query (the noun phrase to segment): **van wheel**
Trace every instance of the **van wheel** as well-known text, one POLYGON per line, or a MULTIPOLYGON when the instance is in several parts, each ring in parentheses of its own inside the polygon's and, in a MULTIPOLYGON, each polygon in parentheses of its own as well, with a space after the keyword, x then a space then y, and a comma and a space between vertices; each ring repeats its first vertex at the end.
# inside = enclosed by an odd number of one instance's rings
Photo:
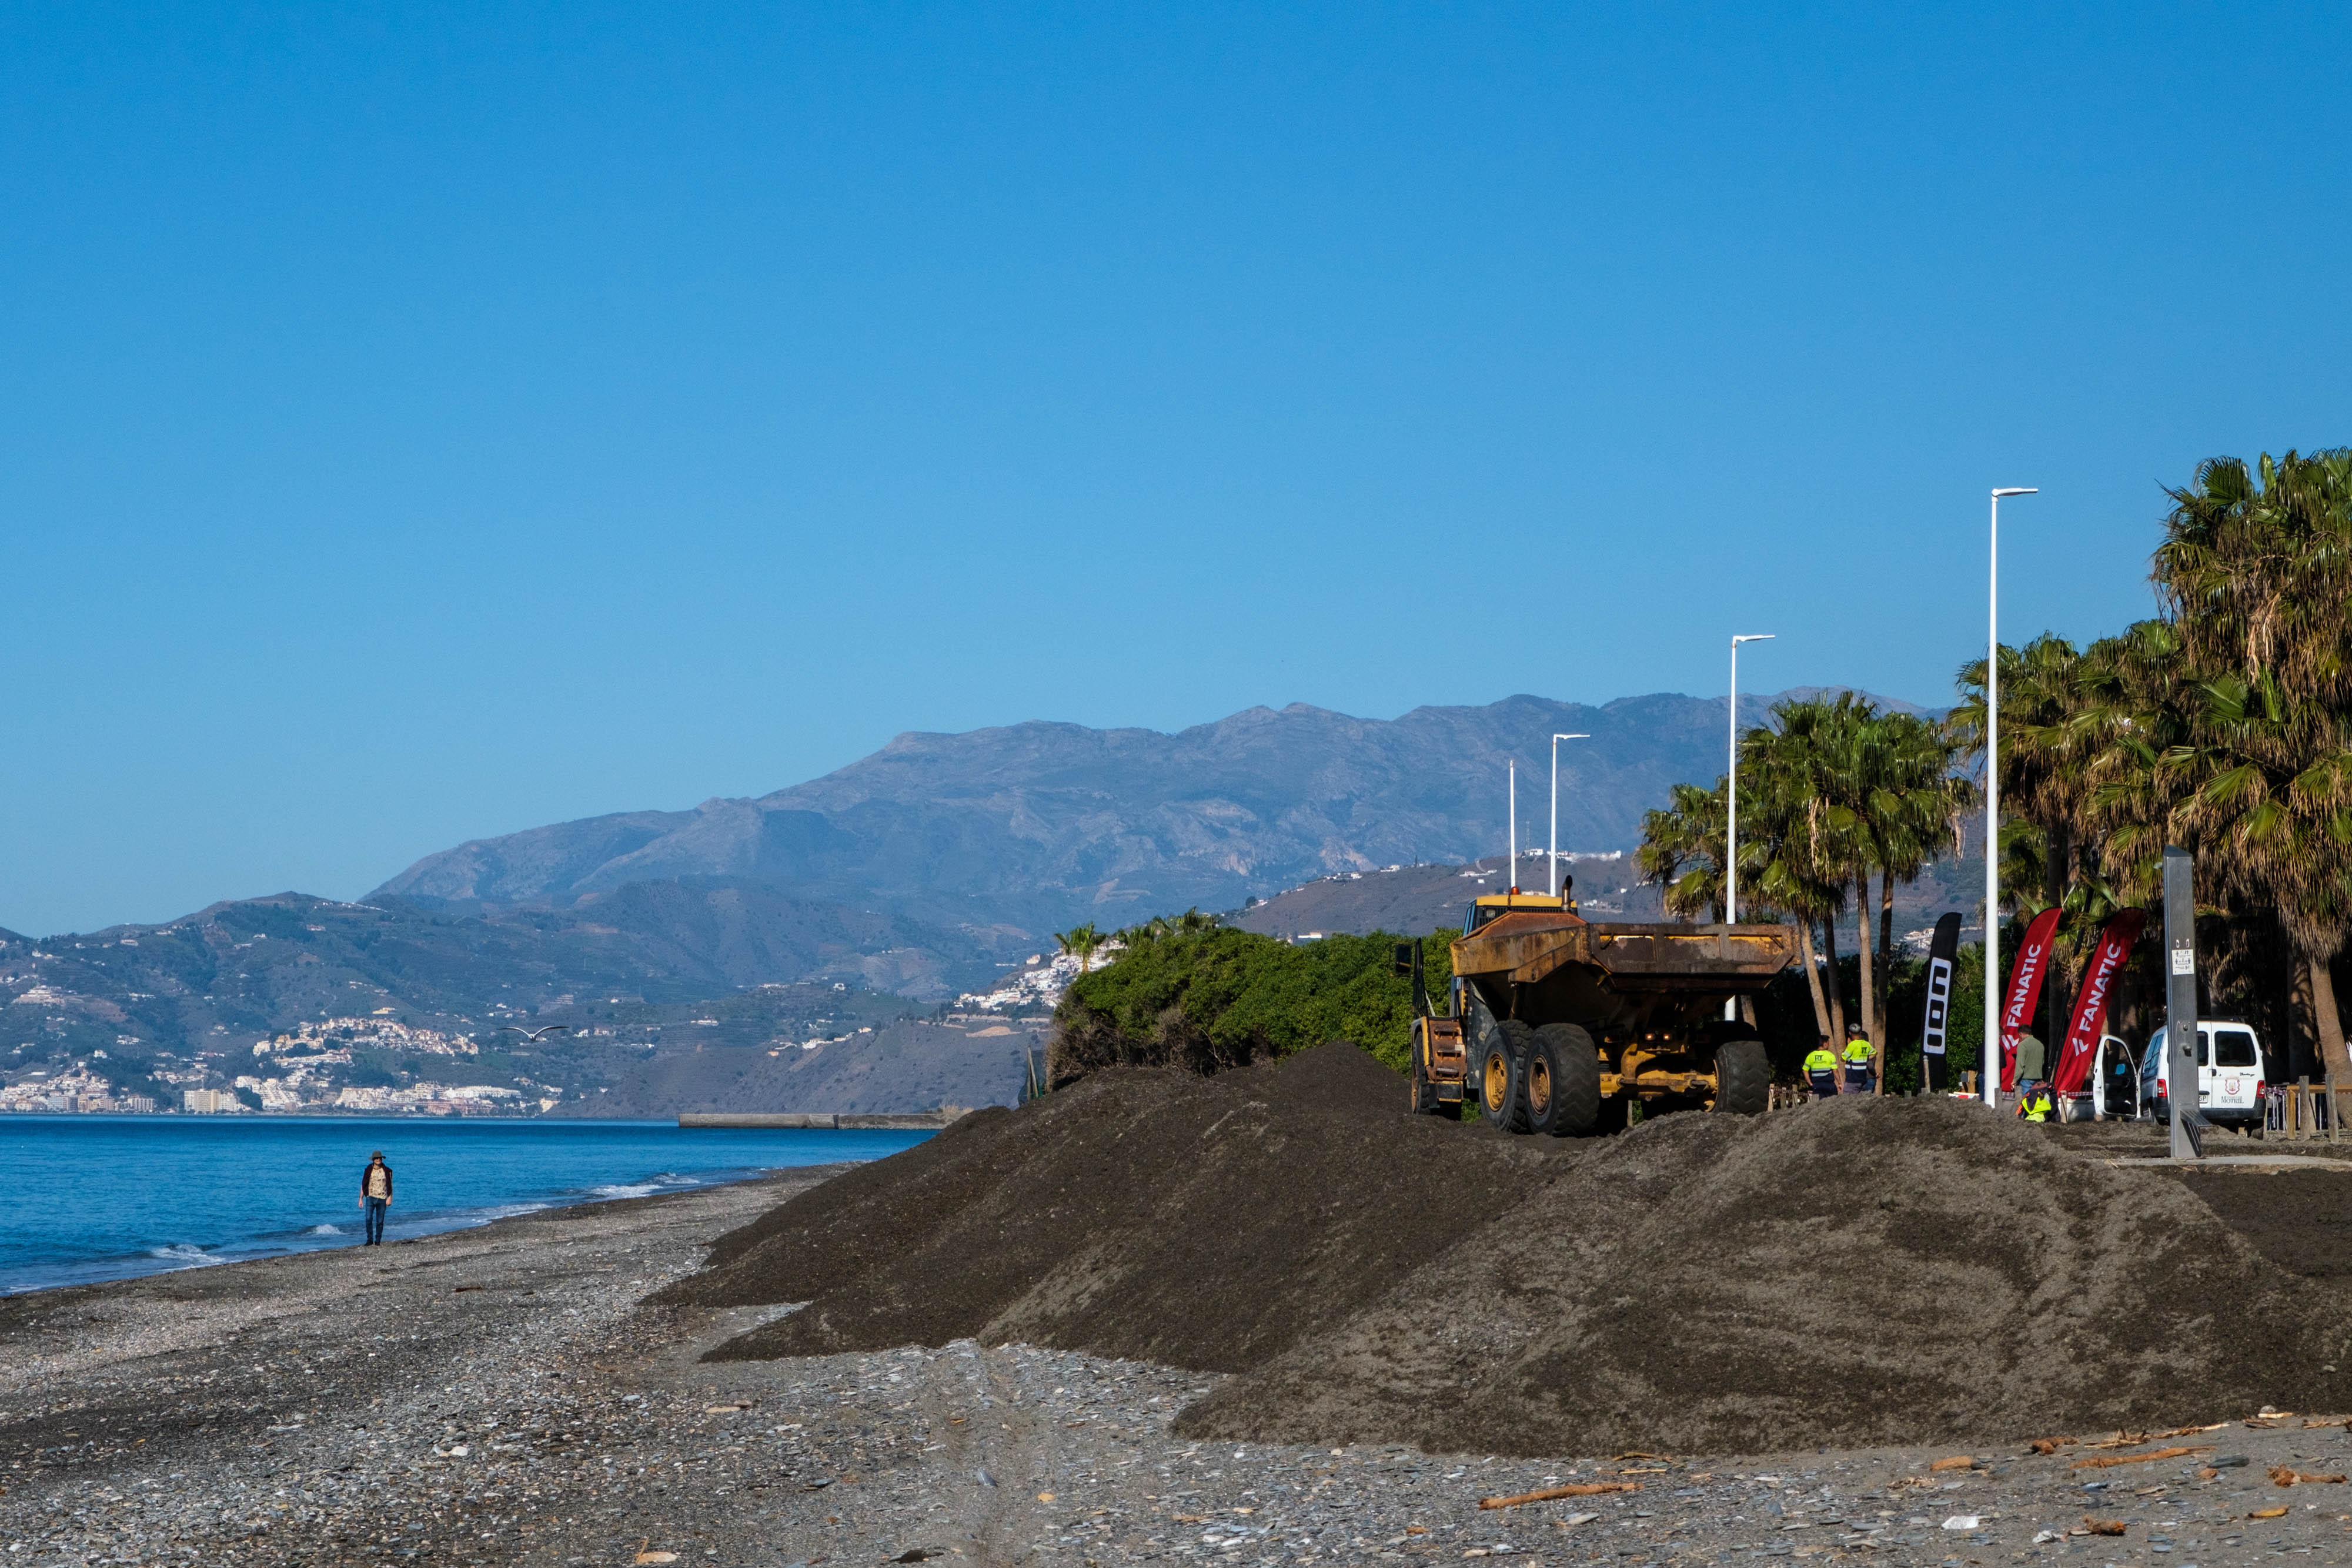
POLYGON ((1727 1040, 1717 1047, 1715 1061, 1717 1079, 1715 1112, 1748 1115, 1762 1113, 1769 1103, 1771 1071, 1769 1061, 1762 1042, 1752 1039, 1727 1040))
POLYGON ((1594 1131, 1600 1112, 1600 1069, 1597 1051, 1589 1033, 1574 1024, 1554 1023, 1534 1030, 1528 1056, 1528 1125, 1532 1132, 1555 1135, 1583 1135, 1594 1131))
POLYGON ((1525 1080, 1533 1031, 1523 1020, 1502 1019, 1490 1034, 1481 1059, 1478 1084, 1480 1110, 1488 1123, 1505 1133, 1525 1133, 1528 1127, 1525 1080))

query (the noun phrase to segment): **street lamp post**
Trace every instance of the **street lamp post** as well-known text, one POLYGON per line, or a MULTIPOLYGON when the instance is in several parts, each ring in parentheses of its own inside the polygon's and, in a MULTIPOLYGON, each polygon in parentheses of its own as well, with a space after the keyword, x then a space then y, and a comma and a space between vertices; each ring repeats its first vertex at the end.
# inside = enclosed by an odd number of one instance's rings
POLYGON ((1727 823, 1726 890, 1726 924, 1738 924, 1736 841, 1737 820, 1737 769, 1738 745, 1738 729, 1737 711, 1737 674, 1738 647, 1744 643, 1774 639, 1777 634, 1748 634, 1731 637, 1730 679, 1731 685, 1727 770, 1729 782, 1727 823))
MULTIPOLYGON (((1737 925, 1737 768, 1738 742, 1737 668, 1738 650, 1743 643, 1774 639, 1776 634, 1735 634, 1730 641, 1730 689, 1727 761, 1728 792, 1727 813, 1726 897, 1726 924, 1737 925)), ((1727 1021, 1737 1019, 1737 1002, 1734 998, 1726 1000, 1724 1017, 1727 1021)))
POLYGON ((1558 749, 1559 741, 1591 737, 1586 733, 1555 734, 1551 737, 1550 833, 1549 857, 1551 863, 1550 895, 1557 898, 1560 892, 1558 861, 1558 801, 1559 785, 1558 749))
POLYGON ((1508 785, 1507 809, 1510 821, 1509 834, 1509 864, 1506 893, 1514 894, 1518 891, 1516 806, 1516 759, 1507 763, 1508 785))
POLYGON ((1998 826, 1998 523, 2000 498, 2039 493, 2036 487, 2007 487, 1991 489, 1989 560, 1989 639, 1986 691, 1986 836, 1985 965, 1983 1008, 1983 1045, 1979 1067, 1983 1103, 1997 1109, 2003 1043, 1999 1025, 2000 1010, 1998 826))

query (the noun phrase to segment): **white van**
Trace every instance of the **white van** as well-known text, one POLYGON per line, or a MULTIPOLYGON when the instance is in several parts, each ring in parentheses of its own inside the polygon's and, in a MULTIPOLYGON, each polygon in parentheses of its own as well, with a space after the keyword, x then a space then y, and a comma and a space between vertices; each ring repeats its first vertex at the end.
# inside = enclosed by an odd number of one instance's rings
MULTIPOLYGON (((2260 1126, 2263 1119, 2265 1085, 2260 1045, 2252 1026, 2239 1019, 2198 1019, 2199 1108, 2209 1121, 2222 1125, 2260 1126)), ((2153 1108, 2159 1121, 2169 1123, 2166 1030, 2158 1029, 2143 1051, 2140 1075, 2143 1103, 2153 1108)))

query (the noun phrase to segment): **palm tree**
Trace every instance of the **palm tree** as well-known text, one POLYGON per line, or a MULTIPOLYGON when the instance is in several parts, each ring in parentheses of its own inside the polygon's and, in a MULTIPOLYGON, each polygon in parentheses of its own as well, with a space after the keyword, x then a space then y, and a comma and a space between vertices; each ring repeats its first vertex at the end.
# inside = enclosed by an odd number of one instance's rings
POLYGON ((2191 662, 2203 671, 2235 671, 2251 682, 2267 674, 2291 706, 2315 703, 2333 714, 2352 700, 2352 622, 2347 622, 2346 594, 2352 590, 2352 447, 2273 459, 2264 454, 2252 472, 2238 458, 2214 458, 2200 465, 2189 487, 2168 492, 2175 503, 2152 572, 2191 662))
POLYGON ((1749 788, 1742 797, 1740 870, 1756 908, 1769 908, 1793 920, 1798 931, 1801 960, 1808 980, 1819 1036, 1842 1040, 1844 1031, 1844 1012, 1835 958, 1834 925, 1846 896, 1841 851, 1832 845, 1827 864, 1817 852, 1823 842, 1814 825, 1813 800, 1802 769, 1789 766, 1775 731, 1758 727, 1743 741, 1743 754, 1750 759, 1749 788), (1823 984, 1824 960, 1818 958, 1812 933, 1820 925, 1827 946, 1828 987, 1823 984))
MULTIPOLYGON (((1864 774, 1857 824, 1880 874, 1878 954, 1885 961, 1878 966, 1864 1026, 1879 1048, 1876 1086, 1883 1093, 1887 1009, 1892 989, 1894 897, 1896 883, 1916 881, 1929 863, 1958 849, 1961 816, 1973 802, 1973 789, 1953 771, 1957 747, 1943 728, 1912 714, 1890 713, 1864 719, 1856 749, 1864 774)), ((1868 866, 1857 880, 1862 897, 1859 913, 1865 935, 1869 922, 1868 866)), ((1864 943, 1865 969, 1870 950, 1864 943)))
MULTIPOLYGON (((1726 837, 1728 783, 1720 778, 1712 789, 1688 784, 1673 785, 1669 807, 1644 812, 1643 842, 1635 855, 1643 880, 1661 884, 1664 909, 1679 919, 1720 923, 1727 918, 1726 837)), ((1751 787, 1742 800, 1740 873, 1748 914, 1790 908, 1780 894, 1789 883, 1773 862, 1774 815, 1751 787)), ((1801 925, 1801 946, 1822 1032, 1830 1028, 1809 930, 1801 925)), ((1756 1021, 1753 998, 1741 998, 1741 1014, 1752 1026, 1756 1021)), ((1742 742, 1749 747, 1767 732, 1756 729, 1742 742)))
POLYGON ((2305 969, 2330 1079, 2352 1075, 2330 973, 2352 912, 2352 449, 2262 458, 2253 472, 2233 458, 2202 464, 2190 487, 2170 493, 2175 504, 2153 571, 2195 678, 2176 684, 2171 716, 2179 732, 2158 761, 2178 784, 2176 825, 2195 836, 2218 889, 2269 905, 2305 969))
POLYGON ((1817 1022, 1832 1040, 1843 1040, 1846 1019, 1835 940, 1835 923, 1852 891, 1860 886, 1864 903, 1860 919, 1865 1019, 1873 999, 1867 906, 1868 841, 1855 806, 1866 794, 1859 769, 1864 763, 1855 729, 1870 706, 1848 695, 1785 702, 1772 709, 1772 727, 1751 730, 1742 746, 1753 781, 1754 822, 1742 811, 1742 876, 1751 874, 1748 841, 1753 834, 1757 885, 1765 898, 1800 921, 1801 954, 1811 974, 1811 927, 1818 922, 1822 938, 1821 967, 1828 979, 1825 998, 1815 974, 1817 1022))
POLYGON ((2294 956, 2331 1079, 2352 1076, 2330 975, 2352 908, 2352 451, 2243 462, 2218 458, 2200 465, 2190 486, 2176 491, 2153 575, 2168 612, 2085 651, 2080 682, 2088 700, 2070 726, 2087 759, 2086 825, 2098 831, 2112 898, 2153 902, 2162 846, 2179 841, 2199 853, 2200 904, 2221 914, 2232 948, 2249 947, 2251 928, 2274 925, 2294 956))
POLYGON ((1759 807, 1779 815, 1777 853, 1787 860, 1789 870, 1779 881, 1811 903, 1822 924, 1823 957, 1830 982, 1827 1009, 1832 1040, 1843 1040, 1846 1021, 1835 944, 1835 917, 1851 890, 1859 889, 1863 904, 1858 924, 1864 1028, 1874 1037, 1874 979, 1867 901, 1871 849, 1864 815, 1876 761, 1865 725, 1876 710, 1850 693, 1780 703, 1772 709, 1773 728, 1751 732, 1745 752, 1759 782, 1759 807))
MULTIPOLYGON (((2071 642, 2045 633, 2021 648, 2000 647, 2001 734, 2000 799, 2032 832, 2015 840, 2033 874, 2011 874, 2012 834, 2006 827, 2001 834, 2002 885, 2021 910, 2032 914, 2053 906, 2070 907, 2090 840, 2083 830, 2091 783, 2090 754, 2098 737, 2081 722, 2093 701, 2084 659, 2071 642)), ((1962 700, 1948 717, 1948 729, 1958 750, 1981 761, 1986 724, 1984 659, 1965 664, 1958 676, 1962 700)), ((2048 982, 2045 1032, 2054 1036, 2068 1012, 2063 965, 2053 967, 2048 982)), ((2087 960, 2089 946, 2078 940, 2079 957, 2087 960)), ((1988 912, 1988 922, 2000 919, 2000 912, 1988 912)))
POLYGON ((1091 922, 1073 927, 1069 932, 1054 934, 1061 953, 1078 958, 1082 974, 1090 971, 1092 956, 1104 946, 1107 939, 1091 922))
POLYGON ((2186 786, 2181 773, 2160 766, 2164 756, 2189 743, 2192 716, 2182 695, 2193 685, 2178 627, 2167 620, 2153 619, 2136 623, 2117 636, 2102 639, 2085 650, 2079 672, 2085 704, 2073 724, 2083 735, 2086 762, 2084 825, 2100 842, 2102 863, 2128 903, 2153 904, 2160 894, 2162 849, 2171 839, 2186 786))
POLYGON ((2229 674, 2200 682, 2190 695, 2188 733, 2158 758, 2158 768, 2182 784, 2172 817, 2176 836, 2192 841, 2216 891, 2273 912, 2307 973, 2322 1048, 2331 1078, 2352 1076, 2330 971, 2352 915, 2352 873, 2347 873, 2347 853, 2352 851, 2352 738, 2340 715, 2321 723, 2297 715, 2268 674, 2254 683, 2229 674))
POLYGON ((1668 808, 1644 812, 1643 842, 1636 852, 1636 863, 1643 880, 1661 884, 1665 911, 1685 921, 1703 913, 1714 924, 1724 920, 1727 786, 1720 779, 1712 789, 1691 784, 1674 784, 1668 808))

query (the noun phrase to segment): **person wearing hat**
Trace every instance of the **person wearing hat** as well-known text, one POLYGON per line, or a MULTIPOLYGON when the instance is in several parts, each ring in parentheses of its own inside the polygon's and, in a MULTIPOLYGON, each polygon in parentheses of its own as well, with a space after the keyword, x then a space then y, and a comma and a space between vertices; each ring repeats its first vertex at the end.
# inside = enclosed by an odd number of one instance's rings
POLYGON ((1875 1047, 1858 1022, 1848 1024, 1848 1039, 1841 1055, 1843 1075, 1843 1092, 1852 1094, 1871 1092, 1875 1047))
POLYGON ((385 1214, 394 1196, 393 1174, 381 1150, 373 1153, 369 1164, 363 1168, 360 1188, 360 1203, 365 1213, 365 1245, 376 1245, 382 1242, 385 1214))

